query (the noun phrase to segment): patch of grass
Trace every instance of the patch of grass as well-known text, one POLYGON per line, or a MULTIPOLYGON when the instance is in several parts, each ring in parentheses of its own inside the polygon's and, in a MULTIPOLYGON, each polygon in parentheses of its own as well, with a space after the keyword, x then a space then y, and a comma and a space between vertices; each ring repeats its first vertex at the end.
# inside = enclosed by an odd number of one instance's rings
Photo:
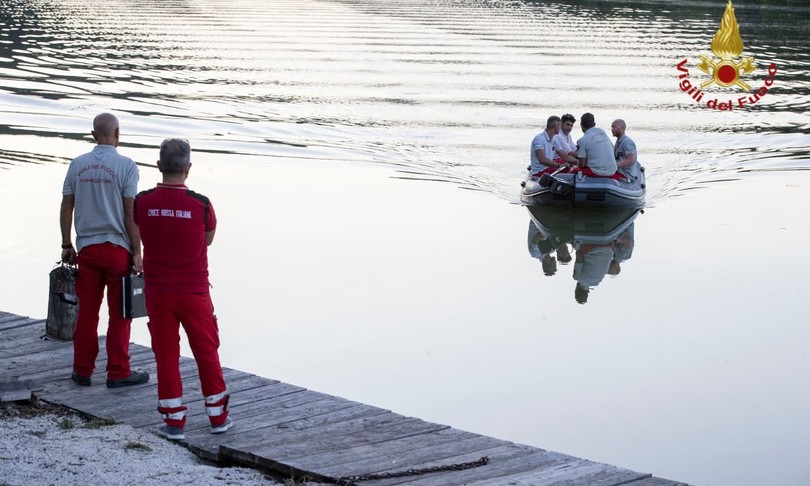
POLYGON ((286 486, 302 486, 307 484, 310 480, 310 478, 306 476, 302 477, 297 478, 293 477, 286 479, 284 483, 285 485, 286 486))
POLYGON ((136 442, 129 442, 125 445, 125 449, 130 450, 135 450, 145 452, 152 452, 152 448, 145 444, 140 443, 136 442))
POLYGON ((94 418, 87 421, 82 427, 88 429, 99 429, 99 428, 112 426, 117 424, 116 420, 111 419, 101 418, 94 418))
POLYGON ((70 430, 75 428, 76 426, 74 422, 69 418, 65 416, 62 420, 57 423, 58 427, 61 429, 66 430, 70 430))

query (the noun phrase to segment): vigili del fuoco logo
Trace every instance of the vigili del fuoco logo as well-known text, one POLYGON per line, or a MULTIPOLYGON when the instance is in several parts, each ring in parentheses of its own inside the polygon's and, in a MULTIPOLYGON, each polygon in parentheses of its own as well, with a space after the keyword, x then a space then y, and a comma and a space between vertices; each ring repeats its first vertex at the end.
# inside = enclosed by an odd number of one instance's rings
POLYGON ((698 85, 689 78, 688 60, 684 59, 676 65, 680 78, 679 88, 696 102, 702 104, 709 108, 722 111, 732 111, 736 109, 742 109, 755 104, 767 94, 774 81, 778 66, 772 62, 768 67, 764 84, 754 91, 748 83, 746 77, 756 70, 755 58, 751 56, 742 58, 743 42, 741 37, 732 2, 729 0, 722 18, 720 26, 711 43, 711 50, 714 56, 701 55, 697 68, 711 77, 698 85), (716 87, 729 88, 743 93, 722 99, 718 96, 712 97, 702 90, 716 87))

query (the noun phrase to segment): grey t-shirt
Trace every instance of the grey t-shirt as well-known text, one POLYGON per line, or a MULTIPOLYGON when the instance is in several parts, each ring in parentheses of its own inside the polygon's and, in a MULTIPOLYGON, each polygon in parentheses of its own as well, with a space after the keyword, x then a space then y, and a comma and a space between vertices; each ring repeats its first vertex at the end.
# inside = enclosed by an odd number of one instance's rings
POLYGON ((617 167, 613 152, 613 146, 605 131, 600 128, 592 127, 586 131, 584 135, 578 142, 578 158, 586 158, 588 167, 596 174, 602 176, 611 176, 617 171, 617 167))
POLYGON ((635 143, 630 137, 624 135, 617 140, 614 149, 614 153, 617 163, 625 158, 630 153, 637 155, 634 163, 627 167, 620 169, 623 174, 637 178, 640 176, 640 171, 641 167, 638 158, 638 154, 635 143))
POLYGON ((92 151, 76 158, 70 163, 63 186, 63 195, 73 195, 75 199, 74 218, 77 251, 88 245, 110 242, 133 252, 124 221, 123 198, 135 198, 139 174, 136 164, 132 159, 119 155, 115 147, 111 145, 96 145, 92 151))

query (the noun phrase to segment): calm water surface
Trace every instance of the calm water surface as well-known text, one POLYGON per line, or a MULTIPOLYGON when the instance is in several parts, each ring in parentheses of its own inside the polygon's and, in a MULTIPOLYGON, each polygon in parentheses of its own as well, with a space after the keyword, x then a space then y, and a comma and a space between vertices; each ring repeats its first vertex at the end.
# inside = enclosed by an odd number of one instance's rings
MULTIPOLYGON (((701 485, 810 485, 810 393, 807 314, 810 227, 805 212, 810 191, 810 44, 810 7, 804 1, 736 2, 745 56, 754 56, 758 69, 743 78, 756 89, 764 84, 769 64, 778 66, 773 87, 756 105, 726 112, 706 108, 679 90, 677 63, 687 58, 690 79, 702 82, 697 56, 708 55, 726 5, 723 1, 506 2, 460 1, 41 1, 2 0, 0 14, 0 204, 4 207, 0 243, 0 309, 38 317, 46 315, 47 273, 58 256, 57 210, 67 162, 91 147, 90 120, 100 111, 113 110, 122 121, 122 152, 142 163, 141 188, 156 183, 157 146, 165 136, 186 137, 195 149, 190 185, 213 199, 222 225, 210 254, 214 298, 222 327, 224 364, 433 421, 701 485), (648 173, 648 203, 643 214, 589 217, 530 212, 518 204, 517 189, 528 162, 528 145, 550 114, 592 112, 603 129, 622 116, 648 173), (605 273, 598 255, 622 236, 621 272, 605 273), (565 243, 572 261, 557 251, 554 262, 537 259, 565 243), (574 298, 578 280, 591 287, 585 304, 574 298)), ((737 89, 706 88, 706 98, 737 99, 737 89)), ((145 322, 134 321, 133 340, 149 345, 145 322)))

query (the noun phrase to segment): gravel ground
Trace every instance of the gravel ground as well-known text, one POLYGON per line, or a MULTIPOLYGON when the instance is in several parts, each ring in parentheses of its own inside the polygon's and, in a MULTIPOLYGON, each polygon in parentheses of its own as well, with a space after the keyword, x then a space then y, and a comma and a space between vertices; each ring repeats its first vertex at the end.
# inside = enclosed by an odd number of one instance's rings
MULTIPOLYGON (((38 402, 0 403, 0 486, 55 485, 193 485, 197 486, 214 485, 277 486, 281 484, 260 471, 248 468, 222 468, 206 464, 186 449, 154 434, 124 425, 111 425, 92 420, 88 421, 70 411, 38 402)), ((317 483, 306 483, 311 486, 317 483)))

